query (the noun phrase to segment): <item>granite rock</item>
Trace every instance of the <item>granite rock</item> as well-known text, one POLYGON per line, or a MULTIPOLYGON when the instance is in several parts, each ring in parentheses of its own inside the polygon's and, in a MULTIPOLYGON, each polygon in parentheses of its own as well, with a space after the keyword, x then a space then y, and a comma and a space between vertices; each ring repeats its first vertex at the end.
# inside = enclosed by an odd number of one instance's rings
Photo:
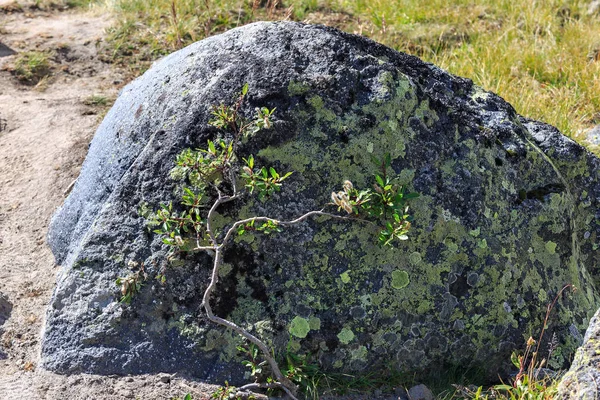
POLYGON ((352 373, 386 368, 391 362, 403 371, 418 371, 447 366, 480 366, 492 377, 506 369, 511 351, 524 347, 524 332, 539 332, 547 305, 567 282, 580 290, 558 301, 546 335, 556 335, 559 346, 548 365, 557 369, 566 366, 600 300, 596 287, 600 262, 597 246, 600 229, 600 160, 547 124, 522 118, 501 98, 417 58, 397 52, 369 40, 326 27, 282 22, 252 24, 201 41, 166 57, 124 89, 96 133, 76 185, 53 219, 47 239, 62 270, 48 311, 42 346, 42 367, 62 373, 132 374, 150 372, 181 372, 214 382, 240 382, 241 370, 237 336, 206 321, 200 309, 202 293, 208 281, 212 258, 206 254, 188 254, 175 265, 167 265, 165 246, 146 224, 143 211, 177 198, 176 182, 169 177, 174 158, 183 148, 203 146, 221 133, 207 124, 212 104, 231 103, 245 82, 251 88, 241 111, 249 116, 257 106, 277 107, 274 125, 241 144, 238 158, 254 154, 259 163, 295 172, 281 191, 266 202, 246 198, 221 211, 220 226, 226 226, 239 217, 257 215, 291 218, 326 204, 345 178, 364 188, 376 169, 370 158, 390 154, 396 178, 421 196, 410 205, 415 219, 409 240, 384 249, 376 245, 375 230, 344 221, 311 221, 272 236, 250 235, 232 245, 225 255, 225 269, 212 306, 217 313, 251 329, 281 352, 288 348, 309 355, 327 370, 352 373), (143 263, 149 278, 130 306, 120 304, 116 278, 130 273, 129 262, 143 263), (290 323, 294 319, 309 327, 309 332, 295 333, 290 323), (164 285, 153 279, 166 265, 167 281, 164 285))

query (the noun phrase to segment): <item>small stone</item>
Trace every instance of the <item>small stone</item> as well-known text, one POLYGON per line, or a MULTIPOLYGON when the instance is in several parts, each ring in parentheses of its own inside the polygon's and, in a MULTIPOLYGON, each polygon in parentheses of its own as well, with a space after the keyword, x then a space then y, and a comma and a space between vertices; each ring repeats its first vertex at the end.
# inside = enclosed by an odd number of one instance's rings
POLYGON ((425 386, 424 384, 420 384, 409 389, 408 394, 408 398, 411 400, 434 400, 434 396, 430 389, 425 386))
POLYGON ((585 133, 586 141, 591 144, 594 145, 600 145, 600 125, 598 125, 593 128, 587 132, 585 133))
POLYGON ((160 382, 165 383, 170 383, 171 381, 171 376, 167 374, 161 374, 159 377, 160 382))
POLYGON ((397 398, 399 400, 409 400, 408 393, 405 388, 401 387, 394 389, 394 394, 397 398))
POLYGON ((4 57, 13 55, 17 53, 12 49, 0 42, 0 57, 4 57))
POLYGON ((4 323, 9 317, 11 313, 12 309, 12 305, 6 296, 4 296, 1 292, 0 295, 0 325, 4 324, 4 323))

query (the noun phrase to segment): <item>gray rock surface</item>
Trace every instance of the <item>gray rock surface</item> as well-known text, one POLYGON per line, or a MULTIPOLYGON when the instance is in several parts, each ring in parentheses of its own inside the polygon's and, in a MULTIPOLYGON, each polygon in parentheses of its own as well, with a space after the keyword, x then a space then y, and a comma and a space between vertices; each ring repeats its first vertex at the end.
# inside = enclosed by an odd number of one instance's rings
MULTIPOLYGON (((4 294, 0 293, 0 338, 4 332, 2 326, 9 318, 12 311, 12 304, 4 294)), ((4 359, 8 357, 0 345, 0 360, 4 359)))
POLYGON ((558 388, 558 394, 557 399, 582 400, 594 400, 600 398, 600 310, 598 310, 592 319, 586 332, 583 345, 577 351, 573 362, 568 372, 562 378, 558 388))
POLYGON ((6 296, 1 293, 0 294, 0 327, 7 321, 10 316, 12 309, 12 304, 8 299, 6 296))
POLYGON ((408 396, 409 400, 434 400, 435 397, 429 388, 423 384, 422 384, 411 387, 408 392, 408 396))
POLYGON ((600 125, 597 125, 585 134, 587 142, 595 146, 600 146, 600 125))
POLYGON ((4 44, 0 42, 0 57, 4 57, 13 55, 17 53, 9 47, 4 44))
POLYGON ((251 329, 273 344, 278 353, 289 347, 309 355, 326 369, 348 372, 383 369, 392 362, 404 371, 420 371, 448 365, 482 365, 493 378, 508 362, 511 351, 524 346, 523 332, 539 332, 547 305, 567 282, 577 285, 579 291, 558 301, 546 335, 556 335, 559 346, 549 364, 556 369, 566 365, 600 300, 595 287, 598 275, 600 161, 549 125, 522 118, 501 98, 434 66, 365 39, 324 27, 285 22, 252 24, 196 43, 163 59, 125 88, 97 131, 76 186, 52 220, 48 240, 62 270, 48 312, 42 347, 42 367, 63 373, 134 374, 144 372, 179 372, 216 382, 240 382, 238 337, 205 321, 200 310, 201 296, 207 283, 211 260, 207 254, 186 255, 177 265, 168 265, 165 286, 153 279, 165 264, 166 250, 158 236, 150 232, 140 209, 156 209, 160 202, 177 199, 175 182, 169 177, 175 155, 186 147, 200 147, 221 132, 207 125, 212 105, 231 102, 246 81, 251 89, 241 112, 250 115, 257 106, 277 107, 275 126, 242 143, 238 156, 256 155, 257 162, 294 172, 284 189, 266 203, 246 198, 222 211, 222 224, 227 225, 240 215, 269 215, 288 219, 326 204, 345 178, 364 188, 375 171, 370 158, 390 153, 395 175, 422 196, 411 204, 415 220, 408 240, 389 249, 380 249, 374 242, 375 231, 356 224, 337 221, 312 221, 269 237, 252 235, 233 244, 225 255, 227 270, 222 276, 213 306, 215 312, 251 329), (129 261, 143 262, 149 278, 130 306, 120 304, 115 278, 129 274, 129 261), (298 334, 290 324, 300 318, 311 331, 298 334))

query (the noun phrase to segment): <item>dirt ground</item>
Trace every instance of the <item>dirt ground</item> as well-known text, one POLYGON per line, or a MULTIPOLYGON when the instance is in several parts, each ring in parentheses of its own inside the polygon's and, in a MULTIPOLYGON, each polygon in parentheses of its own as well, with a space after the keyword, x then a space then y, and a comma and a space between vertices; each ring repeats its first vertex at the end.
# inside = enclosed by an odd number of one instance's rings
POLYGON ((214 387, 184 380, 176 376, 164 375, 151 375, 131 377, 112 377, 88 375, 62 376, 38 368, 41 337, 46 308, 55 285, 55 278, 59 269, 45 241, 48 224, 53 213, 65 198, 70 185, 78 175, 90 141, 107 107, 90 104, 89 98, 94 95, 113 100, 125 80, 117 69, 98 60, 98 51, 111 17, 98 11, 91 12, 29 9, 11 11, 9 2, 0 0, 0 42, 20 53, 28 51, 44 51, 50 53, 51 75, 36 86, 22 84, 11 74, 17 55, 0 58, 0 292, 13 304, 9 318, 0 328, 0 393, 0 399, 156 399, 182 398, 190 392, 195 400, 209 398, 214 387))

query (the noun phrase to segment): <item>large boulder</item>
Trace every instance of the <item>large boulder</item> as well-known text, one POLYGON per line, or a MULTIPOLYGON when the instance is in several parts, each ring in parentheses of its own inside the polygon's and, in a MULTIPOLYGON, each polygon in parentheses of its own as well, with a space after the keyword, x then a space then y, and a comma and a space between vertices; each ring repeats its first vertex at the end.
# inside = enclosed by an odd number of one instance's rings
POLYGON ((571 367, 562 378, 558 387, 558 392, 557 399, 574 400, 590 400, 597 399, 600 391, 599 385, 600 379, 600 370, 598 366, 600 365, 600 310, 598 310, 592 319, 586 332, 583 345, 577 351, 571 367))
POLYGON ((397 178, 422 196, 411 203, 414 221, 409 240, 384 249, 376 245, 375 232, 358 223, 316 219, 272 236, 246 235, 229 247, 213 307, 218 314, 254 331, 281 352, 287 349, 312 356, 324 369, 351 372, 391 368, 414 372, 452 365, 481 367, 492 376, 503 368, 511 353, 542 328, 546 306, 566 283, 575 285, 579 290, 558 300, 545 333, 558 344, 548 365, 559 369, 569 360, 600 301, 596 286, 599 262, 599 160, 551 126, 522 118, 501 98, 432 65, 365 39, 325 27, 282 22, 253 24, 201 41, 166 57, 125 88, 99 128, 74 189, 52 221, 48 240, 62 270, 48 312, 42 348, 42 366, 61 373, 84 372, 111 374, 181 371, 208 380, 239 380, 238 336, 206 321, 200 306, 212 259, 205 253, 191 254, 168 266, 160 237, 147 228, 143 210, 156 209, 161 202, 177 199, 177 185, 169 176, 175 157, 183 148, 204 146, 220 132, 207 124, 212 104, 231 103, 246 81, 250 91, 241 111, 249 116, 257 106, 277 107, 274 125, 240 145, 239 158, 254 154, 260 164, 277 166, 280 171, 295 171, 281 192, 262 202, 248 197, 222 210, 219 224, 223 227, 239 216, 266 215, 290 218, 325 205, 346 178, 365 188, 376 169, 370 158, 390 153, 397 178), (115 278, 128 275, 130 262, 143 263, 149 278, 130 305, 120 304, 115 278), (153 278, 165 267, 167 280, 164 285, 153 278))

